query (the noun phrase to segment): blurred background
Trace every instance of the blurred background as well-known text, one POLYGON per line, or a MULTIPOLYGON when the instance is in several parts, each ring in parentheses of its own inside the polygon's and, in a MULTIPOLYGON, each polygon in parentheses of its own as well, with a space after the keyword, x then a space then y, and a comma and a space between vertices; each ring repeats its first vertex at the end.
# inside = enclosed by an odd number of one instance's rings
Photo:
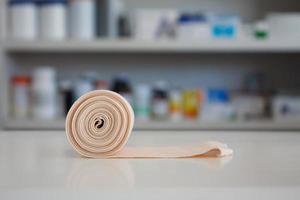
POLYGON ((135 129, 142 130, 272 130, 300 130, 300 56, 300 2, 295 0, 276 1, 266 0, 175 0, 169 1, 150 0, 3 0, 0 5, 1 33, 0 49, 1 125, 2 129, 63 129, 66 114, 74 101, 84 93, 97 89, 107 89, 115 91, 124 96, 133 107, 136 118, 135 129))

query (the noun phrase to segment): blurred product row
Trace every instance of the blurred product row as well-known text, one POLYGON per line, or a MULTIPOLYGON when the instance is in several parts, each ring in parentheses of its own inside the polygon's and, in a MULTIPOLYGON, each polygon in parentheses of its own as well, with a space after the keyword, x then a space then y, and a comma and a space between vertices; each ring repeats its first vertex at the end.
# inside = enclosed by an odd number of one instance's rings
POLYGON ((243 21, 241 16, 233 13, 223 13, 201 12, 194 8, 189 10, 167 9, 149 9, 145 8, 131 9, 127 9, 123 0, 15 0, 8 0, 9 10, 9 36, 14 39, 29 40, 64 40, 70 38, 80 40, 92 40, 102 36, 113 38, 124 37, 142 40, 149 40, 171 38, 181 40, 197 40, 216 39, 220 38, 224 39, 247 38, 265 39, 269 37, 276 39, 297 39, 300 31, 300 13, 268 13, 265 18, 258 21, 247 23, 243 21))
POLYGON ((243 90, 239 91, 231 91, 219 88, 211 89, 204 89, 199 87, 189 88, 170 87, 168 83, 164 81, 158 81, 153 84, 133 84, 126 74, 119 74, 110 82, 100 79, 96 72, 90 72, 84 73, 73 82, 67 79, 61 80, 57 80, 57 74, 53 67, 40 67, 34 70, 32 77, 21 75, 16 75, 11 78, 11 109, 12 117, 18 119, 49 119, 64 118, 74 101, 82 95, 90 91, 95 90, 109 89, 119 93, 132 105, 137 119, 145 121, 150 120, 166 120, 177 121, 184 120, 217 121, 243 121, 267 119, 278 120, 291 120, 295 121, 300 119, 300 93, 269 92, 264 89, 262 74, 250 74, 245 77, 245 85, 243 90))

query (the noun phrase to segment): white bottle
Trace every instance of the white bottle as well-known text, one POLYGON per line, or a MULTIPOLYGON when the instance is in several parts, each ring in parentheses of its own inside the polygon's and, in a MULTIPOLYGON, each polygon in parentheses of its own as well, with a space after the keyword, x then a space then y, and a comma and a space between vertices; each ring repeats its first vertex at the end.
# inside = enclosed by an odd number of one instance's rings
POLYGON ((96 7, 95 0, 72 0, 74 1, 70 1, 70 33, 71 37, 75 39, 86 40, 91 40, 95 38, 96 34, 96 13, 95 15, 96 7))
POLYGON ((37 35, 37 9, 34 0, 21 1, 19 0, 11 0, 9 1, 10 9, 10 32, 11 36, 13 39, 22 40, 32 40, 36 39, 37 35))
POLYGON ((86 93, 91 91, 95 89, 95 82, 97 78, 97 73, 92 71, 90 71, 81 75, 78 79, 75 84, 74 92, 75 96, 75 99, 73 100, 77 100, 78 98, 86 93))
POLYGON ((33 117, 37 119, 54 119, 57 115, 57 90, 56 77, 56 73, 54 69, 50 67, 40 67, 34 71, 33 78, 32 92, 33 94, 33 117))
POLYGON ((146 121, 150 119, 151 100, 151 88, 149 85, 145 84, 138 84, 134 89, 134 108, 137 119, 142 121, 146 121))
POLYGON ((21 119, 25 119, 29 117, 30 103, 30 87, 31 81, 30 77, 24 76, 14 76, 12 79, 12 104, 13 116, 16 118, 21 119))
POLYGON ((168 117, 168 96, 168 92, 167 83, 163 81, 159 81, 155 83, 153 92, 152 101, 152 114, 154 118, 154 119, 159 120, 167 119, 168 117))
POLYGON ((40 1, 39 6, 39 31, 40 37, 41 39, 50 40, 62 40, 66 39, 67 33, 67 10, 66 1, 64 0, 58 0, 54 1, 48 0, 43 0, 45 1, 40 1))
POLYGON ((118 24, 120 18, 124 11, 124 4, 123 0, 107 0, 108 4, 107 9, 108 17, 107 15, 108 25, 108 36, 111 38, 117 38, 119 33, 118 24))

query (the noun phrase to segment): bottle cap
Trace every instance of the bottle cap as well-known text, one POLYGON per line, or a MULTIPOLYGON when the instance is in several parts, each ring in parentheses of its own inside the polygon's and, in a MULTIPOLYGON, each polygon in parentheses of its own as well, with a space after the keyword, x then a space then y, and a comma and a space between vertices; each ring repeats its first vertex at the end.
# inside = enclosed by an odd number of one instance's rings
POLYGON ((29 76, 25 76, 19 75, 21 76, 15 76, 11 78, 13 79, 11 79, 13 84, 18 85, 29 85, 31 82, 31 78, 29 76))

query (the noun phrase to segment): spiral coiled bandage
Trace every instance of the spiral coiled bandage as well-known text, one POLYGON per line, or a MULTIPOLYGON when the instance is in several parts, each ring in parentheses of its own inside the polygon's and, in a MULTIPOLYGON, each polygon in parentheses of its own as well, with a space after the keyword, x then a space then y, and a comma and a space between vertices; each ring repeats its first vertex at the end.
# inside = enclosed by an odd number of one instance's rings
POLYGON ((177 158, 208 157, 218 157, 227 156, 232 154, 232 150, 227 147, 227 145, 217 142, 207 142, 197 146, 188 146, 182 147, 178 146, 170 147, 125 147, 133 128, 134 122, 134 113, 129 103, 121 96, 115 92, 103 90, 97 90, 88 93, 79 98, 73 105, 68 113, 66 121, 66 131, 69 142, 76 151, 83 156, 93 158, 177 158))

